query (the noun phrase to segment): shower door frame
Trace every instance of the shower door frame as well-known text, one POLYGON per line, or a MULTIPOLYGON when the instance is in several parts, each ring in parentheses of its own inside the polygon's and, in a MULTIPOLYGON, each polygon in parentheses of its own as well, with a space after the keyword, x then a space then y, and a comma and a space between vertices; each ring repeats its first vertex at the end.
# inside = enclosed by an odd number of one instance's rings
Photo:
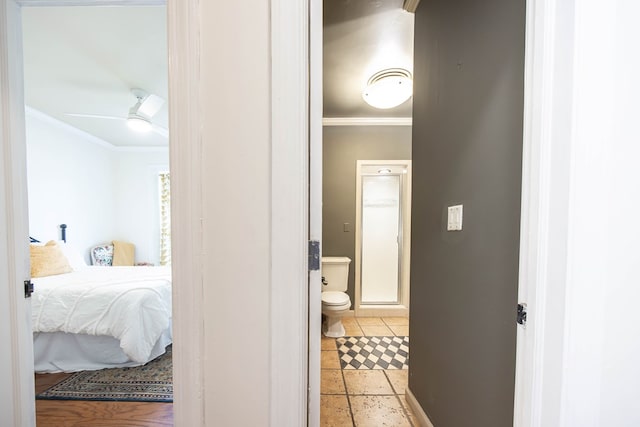
POLYGON ((356 171, 356 216, 355 239, 355 300, 353 306, 356 317, 371 316, 409 316, 409 303, 411 228, 411 179, 412 175, 411 160, 358 160, 356 171), (362 205, 362 184, 363 168, 369 166, 375 166, 379 167, 388 166, 394 167, 401 166, 405 167, 407 172, 400 179, 400 208, 401 237, 398 250, 399 254, 399 296, 397 304, 362 304, 362 216, 363 212, 362 205))

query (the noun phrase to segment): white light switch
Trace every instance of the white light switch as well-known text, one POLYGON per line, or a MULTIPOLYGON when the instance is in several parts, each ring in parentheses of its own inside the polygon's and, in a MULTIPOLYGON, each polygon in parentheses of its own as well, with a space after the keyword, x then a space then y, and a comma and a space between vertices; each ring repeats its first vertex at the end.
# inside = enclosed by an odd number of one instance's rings
POLYGON ((457 205, 448 207, 448 212, 447 231, 458 231, 462 230, 463 210, 463 205, 457 205))

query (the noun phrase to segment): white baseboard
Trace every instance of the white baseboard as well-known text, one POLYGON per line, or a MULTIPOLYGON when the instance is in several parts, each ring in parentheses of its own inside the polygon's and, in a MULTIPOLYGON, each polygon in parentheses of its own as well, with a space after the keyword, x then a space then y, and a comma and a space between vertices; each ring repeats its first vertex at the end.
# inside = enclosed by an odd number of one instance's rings
POLYGON ((409 388, 407 388, 405 398, 417 421, 421 427, 435 427, 431 421, 426 414, 409 388))

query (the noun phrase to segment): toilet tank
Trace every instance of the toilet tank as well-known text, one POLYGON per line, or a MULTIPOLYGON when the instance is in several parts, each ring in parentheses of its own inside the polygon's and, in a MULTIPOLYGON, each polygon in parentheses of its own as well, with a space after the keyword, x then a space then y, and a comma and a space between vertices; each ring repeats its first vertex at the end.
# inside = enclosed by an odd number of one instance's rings
POLYGON ((322 276, 327 284, 322 286, 322 291, 336 291, 343 292, 347 290, 348 284, 350 258, 346 257, 322 257, 321 261, 322 263, 322 276))

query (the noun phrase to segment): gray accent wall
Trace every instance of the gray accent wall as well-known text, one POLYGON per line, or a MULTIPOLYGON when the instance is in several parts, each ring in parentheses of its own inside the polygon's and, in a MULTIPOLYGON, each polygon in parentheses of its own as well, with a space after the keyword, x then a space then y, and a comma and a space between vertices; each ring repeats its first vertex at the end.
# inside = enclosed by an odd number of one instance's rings
POLYGON ((410 334, 411 338, 409 388, 436 427, 510 427, 513 421, 516 332, 515 318, 517 298, 521 182, 525 7, 525 0, 430 0, 421 2, 415 17, 413 127, 413 173, 410 334), (463 230, 447 233, 447 206, 463 204, 463 230))
POLYGON ((349 271, 348 293, 352 302, 352 310, 355 300, 355 235, 356 213, 356 160, 405 160, 411 158, 411 126, 339 126, 333 127, 325 126, 323 130, 323 227, 322 244, 323 256, 347 256, 352 260, 349 271), (344 223, 350 224, 347 232, 344 231, 344 223))

